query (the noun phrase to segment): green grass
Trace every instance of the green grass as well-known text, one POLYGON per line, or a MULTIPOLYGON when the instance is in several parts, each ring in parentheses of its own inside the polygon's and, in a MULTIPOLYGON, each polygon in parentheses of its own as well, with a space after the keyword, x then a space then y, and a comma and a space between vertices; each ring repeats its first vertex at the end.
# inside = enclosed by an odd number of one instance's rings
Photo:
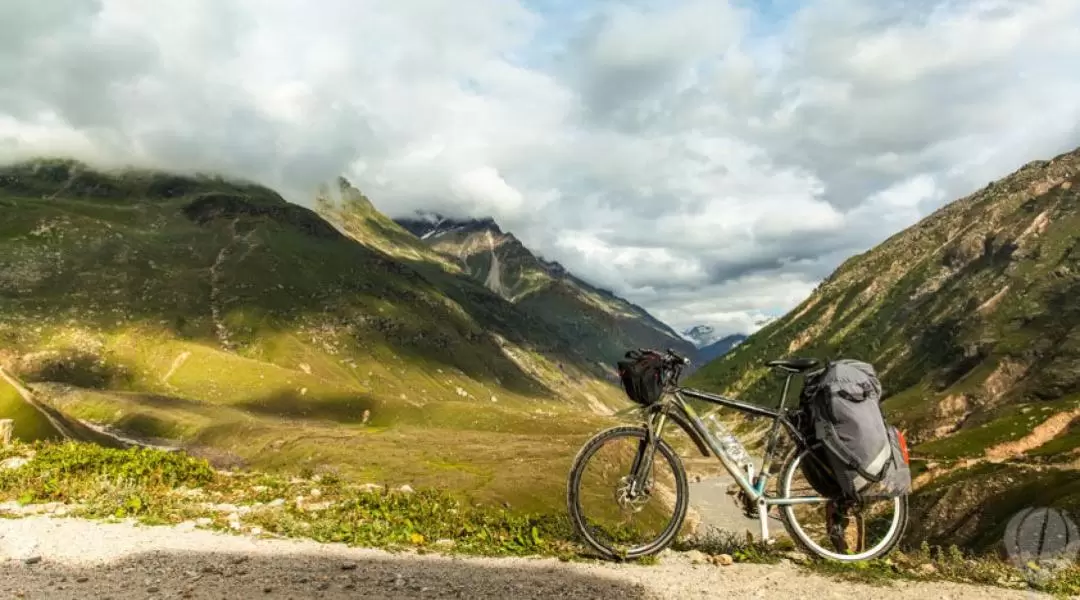
MULTIPOLYGON (((366 487, 338 474, 308 471, 289 477, 254 471, 216 472, 206 461, 181 454, 142 449, 115 450, 84 443, 38 443, 0 449, 0 460, 15 456, 29 457, 27 464, 0 472, 0 500, 31 504, 60 501, 69 507, 68 515, 87 518, 133 518, 145 524, 172 524, 204 518, 209 528, 230 532, 300 538, 366 547, 485 556, 550 556, 572 561, 592 557, 576 538, 564 510, 532 511, 466 501, 444 491, 422 485, 411 492, 376 486, 366 487)), ((854 565, 815 560, 798 560, 803 568, 835 578, 887 585, 896 580, 956 581, 1017 588, 1032 587, 1060 595, 1080 593, 1080 572, 1075 566, 1044 579, 1026 579, 1024 573, 998 559, 925 545, 912 552, 894 552, 888 558, 854 565)), ((674 543, 675 550, 698 550, 708 555, 729 554, 737 562, 775 563, 790 555, 791 545, 762 546, 731 534, 674 543)), ((638 561, 642 565, 657 564, 653 559, 638 561)))
POLYGON ((1059 412, 1073 409, 1080 406, 1080 399, 1072 397, 1048 403, 1010 405, 1002 410, 999 415, 984 423, 971 427, 966 427, 947 437, 918 445, 914 449, 920 456, 950 459, 981 456, 987 449, 998 444, 1017 440, 1030 433, 1032 429, 1059 412))

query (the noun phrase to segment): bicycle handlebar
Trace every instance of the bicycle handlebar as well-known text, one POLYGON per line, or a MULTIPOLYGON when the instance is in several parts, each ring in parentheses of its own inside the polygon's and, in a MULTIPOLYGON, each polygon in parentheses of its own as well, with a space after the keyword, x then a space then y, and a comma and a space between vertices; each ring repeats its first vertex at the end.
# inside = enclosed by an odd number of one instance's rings
POLYGON ((668 359, 673 363, 679 365, 688 365, 691 361, 687 358, 680 355, 670 348, 666 349, 668 359))

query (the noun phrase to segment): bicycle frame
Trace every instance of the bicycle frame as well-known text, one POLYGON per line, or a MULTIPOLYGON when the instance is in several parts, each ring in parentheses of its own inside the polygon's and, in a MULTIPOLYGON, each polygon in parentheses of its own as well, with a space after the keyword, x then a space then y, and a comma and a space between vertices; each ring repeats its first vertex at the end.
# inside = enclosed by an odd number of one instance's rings
POLYGON ((657 440, 662 436, 662 430, 668 419, 672 420, 694 441, 702 455, 708 456, 710 452, 717 457, 749 499, 757 505, 762 542, 769 540, 768 523, 768 514, 770 506, 779 505, 807 504, 827 502, 827 498, 819 496, 807 496, 795 498, 776 498, 765 493, 782 424, 800 449, 808 447, 805 439, 788 417, 784 407, 793 373, 789 373, 785 382, 778 409, 774 410, 691 388, 672 386, 665 392, 665 398, 645 409, 648 414, 647 419, 648 441, 642 443, 649 447, 643 458, 640 453, 631 472, 635 474, 635 485, 650 470, 657 440), (693 407, 686 402, 685 396, 755 416, 770 418, 772 422, 759 472, 752 482, 711 434, 693 407))

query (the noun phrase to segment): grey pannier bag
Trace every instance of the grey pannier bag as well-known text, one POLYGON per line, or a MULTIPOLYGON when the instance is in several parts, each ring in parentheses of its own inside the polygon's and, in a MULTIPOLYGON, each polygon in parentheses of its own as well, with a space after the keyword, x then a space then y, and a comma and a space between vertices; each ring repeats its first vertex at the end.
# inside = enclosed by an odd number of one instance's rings
POLYGON ((814 392, 810 402, 815 438, 822 443, 832 471, 845 499, 856 501, 871 498, 890 498, 908 493, 912 485, 905 438, 901 431, 886 423, 880 407, 882 387, 873 367, 865 362, 848 359, 842 359, 829 363, 814 383, 814 392))

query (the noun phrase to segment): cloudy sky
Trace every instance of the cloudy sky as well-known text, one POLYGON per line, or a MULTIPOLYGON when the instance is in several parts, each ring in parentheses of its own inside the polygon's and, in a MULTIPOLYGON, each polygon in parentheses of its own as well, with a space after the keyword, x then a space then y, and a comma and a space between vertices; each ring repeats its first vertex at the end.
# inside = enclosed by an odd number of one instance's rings
POLYGON ((344 173, 392 217, 427 208, 456 216, 492 216, 539 253, 637 302, 677 328, 708 322, 725 331, 748 330, 756 319, 788 311, 845 258, 870 247, 939 206, 1025 164, 1080 145, 1080 3, 1075 0, 807 0, 628 0, 623 2, 574 0, 6 0, 0 3, 0 161, 35 154, 64 154, 100 163, 216 170, 260 181, 307 205, 317 183, 344 173))

